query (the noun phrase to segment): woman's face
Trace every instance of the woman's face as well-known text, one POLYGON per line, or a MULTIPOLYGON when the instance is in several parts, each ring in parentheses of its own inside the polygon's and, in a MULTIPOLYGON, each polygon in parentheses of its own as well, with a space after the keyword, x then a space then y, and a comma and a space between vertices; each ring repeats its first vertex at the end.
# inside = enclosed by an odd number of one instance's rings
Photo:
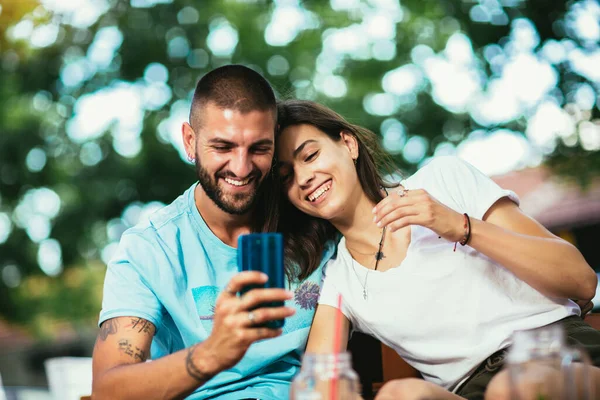
POLYGON ((342 215, 352 205, 352 200, 361 189, 353 160, 358 157, 358 149, 355 137, 346 133, 340 133, 342 139, 338 141, 332 140, 328 135, 311 125, 304 124, 286 128, 279 136, 276 141, 277 155, 279 162, 279 175, 283 184, 284 191, 292 204, 300 210, 307 214, 328 220, 332 220, 342 215))

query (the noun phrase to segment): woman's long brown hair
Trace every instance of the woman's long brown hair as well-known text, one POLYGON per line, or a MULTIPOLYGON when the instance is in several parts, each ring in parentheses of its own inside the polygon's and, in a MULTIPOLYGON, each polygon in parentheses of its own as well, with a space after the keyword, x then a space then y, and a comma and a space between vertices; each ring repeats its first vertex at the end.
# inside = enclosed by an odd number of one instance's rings
MULTIPOLYGON (((376 204, 383 199, 382 189, 397 186, 383 180, 383 174, 396 174, 398 170, 391 158, 380 146, 376 135, 367 129, 350 123, 331 109, 311 101, 301 100, 287 100, 278 102, 278 127, 276 137, 277 139, 287 127, 301 125, 310 125, 320 130, 334 141, 340 142, 342 131, 354 135, 358 144, 359 153, 356 165, 357 173, 360 184, 368 198, 376 204)), ((327 241, 339 239, 339 233, 329 221, 306 215, 291 204, 284 194, 280 199, 278 231, 284 234, 287 269, 294 279, 303 280, 312 274, 319 266, 327 241)), ((283 187, 280 182, 277 186, 283 187)))

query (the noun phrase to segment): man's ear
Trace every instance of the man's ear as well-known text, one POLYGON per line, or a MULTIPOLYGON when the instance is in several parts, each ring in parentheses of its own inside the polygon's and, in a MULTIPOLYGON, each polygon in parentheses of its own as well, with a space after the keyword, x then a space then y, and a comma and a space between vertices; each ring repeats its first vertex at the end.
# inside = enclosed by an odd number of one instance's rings
POLYGON ((355 135, 352 134, 346 131, 341 131, 340 134, 342 141, 347 148, 353 160, 357 159, 359 155, 359 151, 358 140, 355 135))
POLYGON ((186 152, 188 156, 188 159, 192 160, 195 156, 196 152, 196 135, 193 129, 189 123, 185 122, 182 125, 182 134, 183 144, 186 152))

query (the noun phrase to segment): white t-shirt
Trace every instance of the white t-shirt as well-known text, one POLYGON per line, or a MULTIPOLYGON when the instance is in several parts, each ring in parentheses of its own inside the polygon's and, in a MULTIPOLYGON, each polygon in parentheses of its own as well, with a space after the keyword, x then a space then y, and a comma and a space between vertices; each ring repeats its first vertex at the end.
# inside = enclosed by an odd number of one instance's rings
MULTIPOLYGON (((338 292, 343 296, 342 311, 352 324, 353 329, 370 335, 396 350, 408 363, 421 372, 424 378, 452 391, 469 376, 479 364, 496 351, 510 345, 512 331, 539 327, 580 312, 579 306, 569 300, 546 297, 518 278, 510 271, 468 246, 458 245, 454 253, 454 245, 427 228, 413 225, 411 229, 411 240, 405 260, 398 266, 383 272, 368 270, 354 261, 346 247, 344 238, 340 241, 336 257, 327 263, 319 303, 336 307, 338 292), (367 273, 367 299, 363 299, 363 287, 367 273)), ((480 219, 497 200, 507 196, 518 204, 516 193, 503 189, 475 168, 455 157, 437 157, 401 184, 409 189, 425 189, 437 200, 460 213, 466 212, 472 218, 480 219)))

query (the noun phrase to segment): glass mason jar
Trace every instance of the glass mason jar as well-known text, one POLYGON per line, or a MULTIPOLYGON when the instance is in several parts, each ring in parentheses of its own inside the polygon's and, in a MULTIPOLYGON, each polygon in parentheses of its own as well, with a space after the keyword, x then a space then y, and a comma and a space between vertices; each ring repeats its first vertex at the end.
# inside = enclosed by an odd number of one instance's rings
POLYGON ((566 343, 564 330, 558 324, 546 327, 524 331, 517 331, 513 333, 513 343, 508 353, 506 361, 509 373, 511 400, 594 400, 589 357, 582 351, 568 347, 566 343))
POLYGON ((335 399, 352 400, 359 397, 359 381, 358 376, 352 368, 350 353, 345 352, 336 354, 332 353, 319 354, 307 353, 303 356, 301 370, 292 382, 290 397, 291 400, 321 400, 335 399))

